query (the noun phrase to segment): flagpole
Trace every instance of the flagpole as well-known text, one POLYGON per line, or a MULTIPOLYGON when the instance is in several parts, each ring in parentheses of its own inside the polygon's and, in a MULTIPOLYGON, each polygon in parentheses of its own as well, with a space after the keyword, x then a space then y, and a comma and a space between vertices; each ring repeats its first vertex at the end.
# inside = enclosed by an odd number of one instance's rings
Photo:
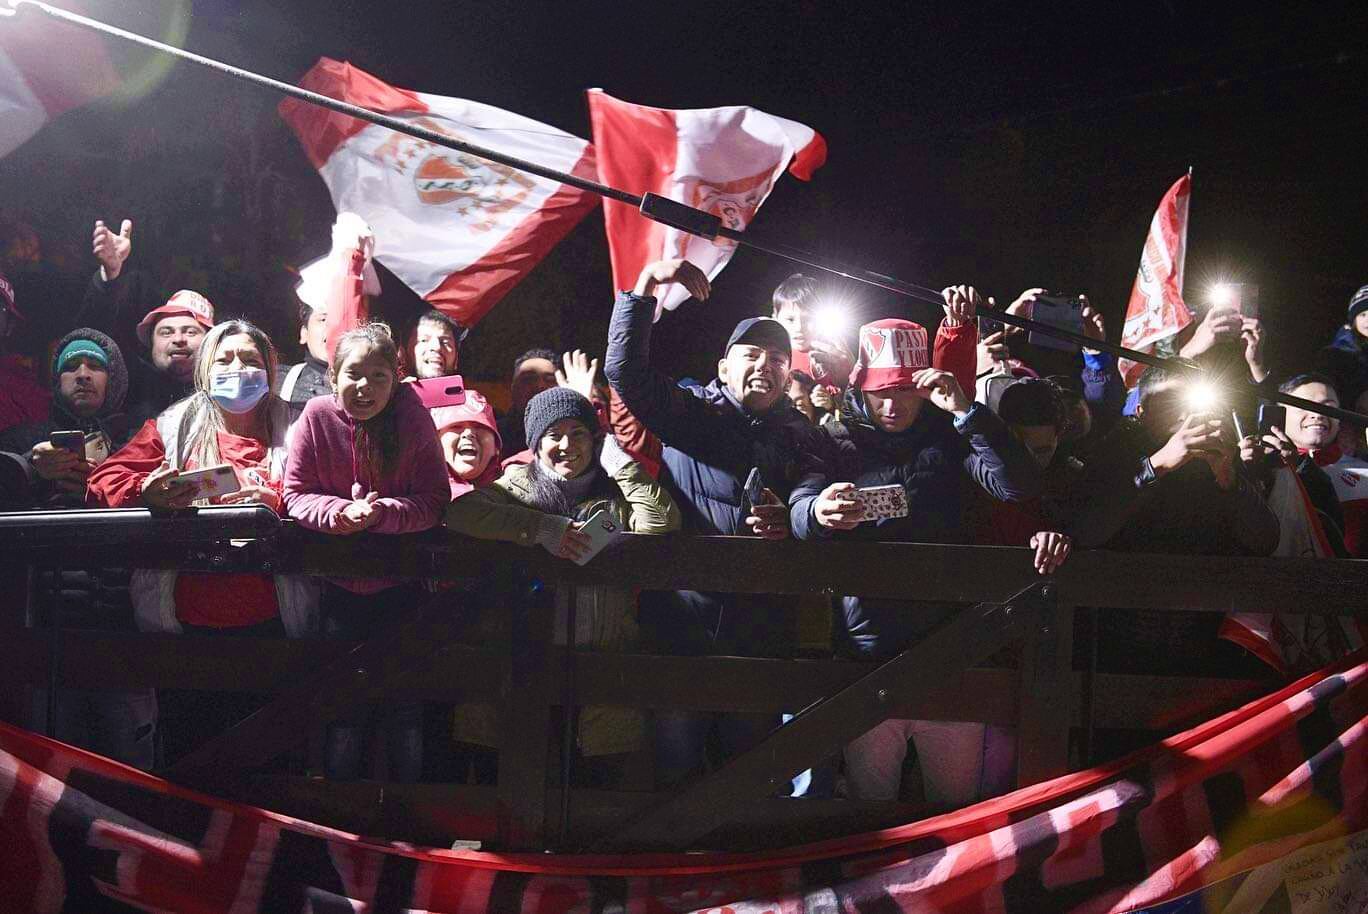
MULTIPOLYGON (((641 196, 461 140, 403 120, 240 68, 35 0, 3 0, 10 8, 0 7, 0 19, 17 18, 14 14, 35 10, 61 21, 186 60, 230 77, 445 147, 577 188, 637 208, 645 217, 709 239, 721 237, 804 265, 908 297, 939 305, 942 301, 940 291, 860 268, 847 266, 788 245, 762 240, 750 233, 721 226, 718 217, 653 194, 641 196)), ((1180 373, 1201 372, 1199 367, 1182 359, 1166 359, 1004 312, 993 312, 993 320, 1022 329, 1063 339, 1085 348, 1106 352, 1135 362, 1180 373)), ((1250 391, 1246 385, 1245 393, 1367 427, 1368 416, 1274 391, 1250 391)))

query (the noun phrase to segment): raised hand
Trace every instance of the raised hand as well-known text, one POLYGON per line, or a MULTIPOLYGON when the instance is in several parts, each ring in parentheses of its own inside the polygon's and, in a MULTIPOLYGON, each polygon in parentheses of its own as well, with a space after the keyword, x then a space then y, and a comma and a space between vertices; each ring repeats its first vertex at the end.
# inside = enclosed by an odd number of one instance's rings
POLYGON ((1179 354, 1185 358, 1195 358, 1219 343, 1232 341, 1240 339, 1244 328, 1244 320, 1236 309, 1230 308, 1212 308, 1198 326, 1191 339, 1181 347, 1179 354))
POLYGON ((964 414, 972 407, 972 401, 964 392, 952 374, 938 369, 930 368, 915 373, 912 377, 913 384, 919 389, 925 392, 930 402, 941 409, 957 416, 964 414))
POLYGON ((706 300, 710 293, 710 282, 704 272, 687 260, 679 259, 657 261, 647 265, 640 274, 633 293, 638 296, 653 296, 657 286, 678 283, 683 284, 691 296, 700 301, 706 300))
MULTIPOLYGON (((1102 312, 1092 306, 1085 296, 1080 296, 1083 302, 1081 314, 1083 322, 1082 334, 1091 339, 1106 342, 1106 327, 1102 312)), ((1100 350, 1085 348, 1085 352, 1096 354, 1100 350)))
POLYGON ((563 369, 556 369, 555 375, 558 386, 574 390, 589 400, 594 401, 594 381, 597 375, 599 363, 597 359, 590 360, 582 350, 577 349, 572 352, 565 352, 562 356, 563 369))
POLYGON ((1002 362, 1006 361, 1011 357, 1006 341, 1005 330, 998 330, 978 340, 976 347, 977 355, 977 363, 976 374, 981 375, 986 373, 999 371, 1002 362))
POLYGON ((1244 356, 1252 377, 1256 383, 1262 383, 1267 377, 1269 372, 1266 366, 1264 355, 1264 345, 1265 339, 1261 321, 1257 318, 1242 318, 1242 324, 1240 335, 1244 345, 1244 356))
POLYGON ((123 265, 131 252, 131 236, 133 225, 132 220, 124 219, 117 235, 113 232, 101 221, 96 221, 92 239, 92 252, 101 264, 106 281, 112 281, 120 275, 123 265))
MULTIPOLYGON (((1047 294, 1047 290, 1041 287, 1033 287, 1025 290, 1004 310, 1008 313, 1030 319, 1033 315, 1033 307, 1035 302, 1039 297, 1047 294)), ((1008 336, 1023 332, 1020 328, 1008 325, 1004 327, 1004 331, 1008 336)))
POLYGON ((983 307, 983 302, 973 286, 959 285, 944 288, 941 293, 945 303, 943 307, 946 325, 953 327, 972 321, 975 317, 978 309, 983 307))
POLYGON ((1208 452, 1220 452, 1225 449, 1221 439, 1222 422, 1203 414, 1194 414, 1185 417, 1181 426, 1160 449, 1150 456, 1151 466, 1159 476, 1178 469, 1190 461, 1203 456, 1208 452))

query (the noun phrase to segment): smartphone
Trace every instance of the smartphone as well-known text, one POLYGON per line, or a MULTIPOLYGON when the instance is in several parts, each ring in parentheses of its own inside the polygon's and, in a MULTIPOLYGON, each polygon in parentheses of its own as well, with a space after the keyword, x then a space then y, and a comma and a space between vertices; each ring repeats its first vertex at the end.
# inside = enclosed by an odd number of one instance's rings
POLYGON ((195 487, 196 498, 217 497, 239 491, 241 487, 232 466, 226 463, 197 470, 184 471, 178 474, 175 481, 189 483, 195 487))
MULTIPOLYGON (((1084 300, 1080 297, 1038 296, 1032 305, 1031 319, 1042 323, 1078 334, 1083 334, 1083 319, 1081 313, 1084 300)), ((1028 337, 1028 342, 1033 345, 1075 353, 1080 348, 1077 344, 1038 332, 1032 331, 1028 337)))
POLYGON ((854 499, 862 506, 862 522, 867 522, 890 518, 906 517, 910 512, 905 489, 901 484, 856 488, 854 499))
POLYGON ((977 318, 978 322, 978 337, 981 340, 992 334, 1002 331, 1005 325, 1000 321, 994 319, 981 313, 977 318))
POLYGON ((1258 418, 1258 430, 1260 435, 1265 434, 1274 426, 1284 430, 1286 423, 1286 410, 1283 405, 1269 402, 1264 402, 1259 405, 1258 418))
POLYGON ((408 382, 417 393, 424 407, 430 409, 446 406, 463 405, 467 399, 463 379, 459 374, 434 378, 416 380, 408 382))
POLYGON ((742 496, 742 503, 743 515, 749 515, 754 507, 765 503, 763 481, 758 467, 752 467, 743 487, 742 496))
POLYGON ((65 431, 55 431, 50 434, 49 442, 53 447, 70 452, 80 459, 86 459, 86 434, 79 430, 69 430, 65 431))
POLYGON ((1228 283, 1225 287, 1228 291, 1229 299, 1222 305, 1237 309, 1241 316, 1245 318, 1260 318, 1259 302, 1260 292, 1259 286, 1247 283, 1228 283))
POLYGON ((578 531, 589 537, 592 545, 588 551, 580 558, 575 560, 578 565, 585 565, 602 550, 617 540, 625 532, 607 509, 600 509, 580 527, 578 531))

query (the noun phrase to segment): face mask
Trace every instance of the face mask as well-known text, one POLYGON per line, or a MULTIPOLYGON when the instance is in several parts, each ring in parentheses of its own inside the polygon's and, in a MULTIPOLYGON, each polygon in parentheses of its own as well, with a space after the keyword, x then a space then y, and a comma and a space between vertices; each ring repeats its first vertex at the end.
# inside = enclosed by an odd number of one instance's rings
POLYGON ((239 370, 227 370, 211 374, 209 395, 219 407, 230 413, 243 414, 252 410, 268 392, 269 388, 266 370, 259 368, 252 367, 239 370))

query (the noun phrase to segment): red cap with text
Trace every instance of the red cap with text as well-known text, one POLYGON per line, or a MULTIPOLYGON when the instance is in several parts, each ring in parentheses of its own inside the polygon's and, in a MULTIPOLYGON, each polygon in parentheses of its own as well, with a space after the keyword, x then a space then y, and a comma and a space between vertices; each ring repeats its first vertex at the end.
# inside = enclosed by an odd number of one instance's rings
POLYGON ((916 373, 931 367, 927 331, 919 324, 904 319, 884 319, 861 326, 859 338, 860 344, 859 359, 851 375, 850 384, 858 390, 872 391, 913 386, 916 373))
POLYGON ((173 316, 189 316, 204 327, 206 331, 213 327, 214 321, 214 307, 201 293, 190 290, 180 290, 173 294, 165 304, 149 312, 137 325, 136 334, 143 346, 150 347, 150 339, 153 328, 162 319, 173 316))

